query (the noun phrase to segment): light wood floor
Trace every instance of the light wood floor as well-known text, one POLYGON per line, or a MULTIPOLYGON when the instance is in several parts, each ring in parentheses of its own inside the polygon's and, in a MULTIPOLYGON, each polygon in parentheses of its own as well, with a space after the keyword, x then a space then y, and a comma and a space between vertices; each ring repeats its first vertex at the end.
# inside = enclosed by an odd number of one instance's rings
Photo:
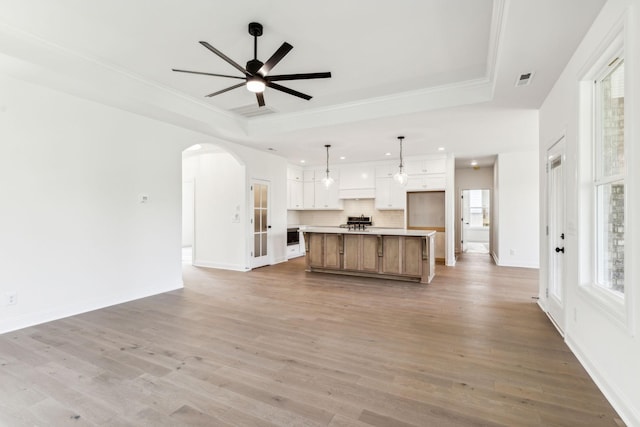
POLYGON ((488 255, 464 255, 455 269, 439 265, 433 284, 426 285, 304 272, 303 259, 244 273, 185 267, 185 289, 45 324, 0 336, 0 426, 25 426, 105 425, 112 426, 459 426, 618 426, 622 423, 532 298, 537 292, 537 270, 495 267, 488 255))

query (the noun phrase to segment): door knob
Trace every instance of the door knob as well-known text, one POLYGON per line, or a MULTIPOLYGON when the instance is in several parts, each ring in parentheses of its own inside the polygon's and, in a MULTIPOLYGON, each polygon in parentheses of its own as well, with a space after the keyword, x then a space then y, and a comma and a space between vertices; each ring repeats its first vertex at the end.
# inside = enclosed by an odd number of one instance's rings
POLYGON ((563 246, 562 248, 556 247, 555 250, 556 253, 560 253, 560 252, 564 253, 565 251, 563 246))

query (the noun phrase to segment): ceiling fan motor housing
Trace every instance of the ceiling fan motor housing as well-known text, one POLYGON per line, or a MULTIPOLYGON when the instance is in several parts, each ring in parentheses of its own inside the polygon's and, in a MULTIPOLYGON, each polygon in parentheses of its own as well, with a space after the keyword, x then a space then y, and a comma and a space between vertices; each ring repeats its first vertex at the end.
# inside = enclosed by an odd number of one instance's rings
POLYGON ((256 59, 251 59, 253 60, 249 60, 246 64, 246 69, 250 74, 255 75, 256 75, 259 69, 263 66, 263 62, 260 61, 256 59))

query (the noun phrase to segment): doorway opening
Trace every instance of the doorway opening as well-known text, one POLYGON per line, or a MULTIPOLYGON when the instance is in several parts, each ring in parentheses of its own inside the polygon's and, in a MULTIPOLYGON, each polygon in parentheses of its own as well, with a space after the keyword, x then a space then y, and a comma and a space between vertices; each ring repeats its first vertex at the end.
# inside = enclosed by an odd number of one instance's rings
POLYGON ((471 253, 490 254, 490 237, 491 233, 490 214, 490 199, 491 195, 489 189, 467 189, 462 191, 461 198, 461 249, 463 253, 471 253))
POLYGON ((242 161, 232 152, 222 146, 211 143, 194 144, 182 152, 182 263, 200 267, 217 268, 241 271, 249 270, 249 264, 247 236, 249 223, 246 169, 242 161))

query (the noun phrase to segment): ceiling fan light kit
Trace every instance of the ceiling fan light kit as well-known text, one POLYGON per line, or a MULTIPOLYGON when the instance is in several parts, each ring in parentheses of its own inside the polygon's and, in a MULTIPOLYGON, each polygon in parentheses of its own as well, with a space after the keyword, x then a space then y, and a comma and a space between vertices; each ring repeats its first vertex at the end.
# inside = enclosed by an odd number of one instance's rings
POLYGON ((266 85, 263 79, 258 78, 260 77, 255 76, 247 79, 246 86, 247 90, 254 93, 261 93, 265 91, 266 85))
POLYGON ((265 63, 257 59, 257 38, 263 34, 263 26, 259 23, 253 22, 248 25, 248 33, 254 37, 254 58, 248 61, 244 68, 207 42, 201 40, 199 43, 242 73, 243 77, 230 75, 178 69, 171 69, 175 72, 187 73, 245 80, 245 83, 237 84, 207 95, 207 97, 213 97, 245 85, 248 91, 255 93, 259 107, 265 107, 264 92, 267 87, 310 101, 311 96, 273 82, 279 81, 330 78, 332 73, 327 72, 274 75, 269 75, 270 71, 286 56, 293 47, 285 41, 265 63))

